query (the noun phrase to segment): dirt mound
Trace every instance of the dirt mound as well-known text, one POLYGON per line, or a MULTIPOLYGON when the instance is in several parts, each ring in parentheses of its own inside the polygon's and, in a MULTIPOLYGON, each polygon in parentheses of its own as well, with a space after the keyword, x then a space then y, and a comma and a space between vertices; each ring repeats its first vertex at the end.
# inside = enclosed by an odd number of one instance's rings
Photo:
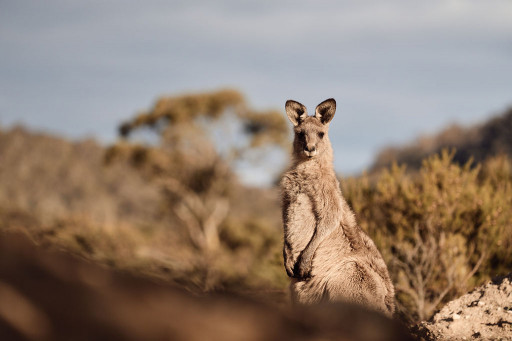
POLYGON ((496 278, 484 285, 479 287, 444 306, 430 321, 421 323, 416 327, 417 335, 426 340, 512 340, 512 273, 506 276, 496 278))
POLYGON ((412 340, 401 326, 381 315, 356 306, 344 305, 329 305, 291 310, 229 294, 196 297, 165 283, 156 283, 142 277, 138 278, 106 268, 59 251, 36 247, 23 236, 0 233, 0 340, 26 340, 31 341, 80 340, 192 340, 305 340, 383 341, 412 340))

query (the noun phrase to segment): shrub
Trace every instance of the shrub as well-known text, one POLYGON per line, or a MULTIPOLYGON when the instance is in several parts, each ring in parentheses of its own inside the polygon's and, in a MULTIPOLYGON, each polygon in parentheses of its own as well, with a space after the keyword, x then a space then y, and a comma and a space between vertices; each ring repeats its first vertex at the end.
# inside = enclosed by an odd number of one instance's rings
POLYGON ((384 170, 371 181, 367 175, 357 178, 348 179, 342 183, 345 195, 358 216, 361 225, 374 239, 388 264, 397 292, 397 301, 400 312, 407 320, 423 320, 431 316, 439 305, 460 294, 498 272, 510 271, 512 256, 509 251, 512 241, 512 214, 508 209, 512 202, 512 174, 509 160, 503 156, 490 159, 482 165, 471 167, 471 161, 462 166, 452 161, 455 152, 444 151, 440 155, 431 156, 424 161, 418 173, 408 173, 405 166, 394 166, 384 170))

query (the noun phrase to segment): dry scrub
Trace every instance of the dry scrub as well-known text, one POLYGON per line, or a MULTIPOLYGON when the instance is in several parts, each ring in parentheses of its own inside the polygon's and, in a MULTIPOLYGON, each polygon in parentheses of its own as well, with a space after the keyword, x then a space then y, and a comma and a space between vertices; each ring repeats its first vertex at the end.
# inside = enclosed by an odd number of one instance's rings
MULTIPOLYGON (((0 132, 0 230, 23 231, 39 243, 52 244, 104 265, 176 284, 193 292, 236 291, 281 302, 286 301, 287 280, 282 259, 282 230, 280 225, 278 195, 276 189, 252 189, 239 184, 234 174, 232 161, 242 150, 233 147, 230 153, 217 153, 207 158, 211 146, 199 135, 195 142, 178 135, 198 128, 181 114, 197 109, 213 111, 202 119, 196 115, 204 129, 204 122, 215 122, 223 108, 228 112, 238 110, 238 118, 247 134, 247 147, 281 143, 283 138, 280 128, 285 119, 270 112, 263 115, 244 107, 243 99, 228 91, 203 96, 190 96, 162 99, 149 111, 134 119, 124 133, 154 124, 155 131, 163 132, 161 145, 138 145, 129 141, 109 150, 110 166, 104 166, 105 149, 93 141, 71 142, 41 134, 30 133, 20 128, 0 132), (192 159, 181 146, 206 148, 192 159), (180 131, 173 130, 167 120, 179 122, 180 131), (179 103, 180 111, 173 110, 174 103, 179 103), (227 212, 221 207, 227 202, 227 212)), ((512 266, 512 176, 510 159, 505 156, 492 157, 479 164, 458 165, 449 152, 426 159, 418 172, 409 172, 404 166, 392 166, 372 175, 345 179, 342 183, 343 193, 355 212, 359 223, 375 242, 388 266, 397 291, 397 302, 402 317, 410 322, 427 319, 445 303, 498 274, 509 273, 512 266)))
POLYGON ((497 274, 509 272, 512 265, 512 257, 509 251, 512 246, 512 212, 508 209, 512 204, 512 177, 510 160, 505 157, 492 158, 480 166, 472 167, 468 164, 460 166, 452 161, 453 153, 444 152, 440 155, 435 155, 425 160, 418 174, 407 173, 405 167, 394 166, 383 171, 372 180, 367 176, 349 179, 344 182, 345 195, 356 212, 363 228, 373 237, 389 266, 397 291, 397 300, 403 316, 414 321, 427 319, 444 303, 497 274))

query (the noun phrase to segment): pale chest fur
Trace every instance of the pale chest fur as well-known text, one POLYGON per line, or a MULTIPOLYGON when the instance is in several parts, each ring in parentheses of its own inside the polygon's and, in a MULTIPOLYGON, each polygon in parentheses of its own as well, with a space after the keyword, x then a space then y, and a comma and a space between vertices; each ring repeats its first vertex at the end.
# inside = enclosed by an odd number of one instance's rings
MULTIPOLYGON (((326 210, 335 215, 340 215, 342 210, 342 204, 341 193, 339 189, 339 184, 333 171, 318 168, 314 169, 301 169, 301 167, 297 167, 284 174, 281 184, 283 196, 283 216, 285 239, 290 245, 294 253, 300 253, 307 245, 315 231, 317 221, 319 216, 325 214, 326 210)), ((333 225, 338 223, 332 220, 333 225)))

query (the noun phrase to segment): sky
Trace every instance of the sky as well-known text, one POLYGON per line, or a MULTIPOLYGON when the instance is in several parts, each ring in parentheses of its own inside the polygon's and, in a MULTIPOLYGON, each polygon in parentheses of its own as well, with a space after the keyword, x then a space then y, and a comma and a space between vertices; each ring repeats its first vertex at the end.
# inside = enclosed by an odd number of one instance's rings
MULTIPOLYGON (((342 174, 355 174, 370 166, 377 152, 384 146, 411 141, 420 134, 432 133, 451 123, 471 124, 500 113, 512 104, 512 0, 464 1, 453 0, 428 2, 367 0, 361 1, 255 1, 233 0, 205 1, 131 1, 105 0, 77 1, 61 0, 27 1, 0 1, 0 126, 7 127, 17 124, 75 139, 93 137, 106 144, 116 140, 119 123, 150 107, 159 96, 233 88, 243 92, 252 106, 258 109, 283 109, 286 99, 294 99, 306 105, 311 115, 316 105, 327 98, 334 97, 337 102, 337 112, 329 130, 334 149, 336 170, 342 174)), ((258 184, 269 180, 261 171, 245 167, 241 176, 246 182, 258 184)))

